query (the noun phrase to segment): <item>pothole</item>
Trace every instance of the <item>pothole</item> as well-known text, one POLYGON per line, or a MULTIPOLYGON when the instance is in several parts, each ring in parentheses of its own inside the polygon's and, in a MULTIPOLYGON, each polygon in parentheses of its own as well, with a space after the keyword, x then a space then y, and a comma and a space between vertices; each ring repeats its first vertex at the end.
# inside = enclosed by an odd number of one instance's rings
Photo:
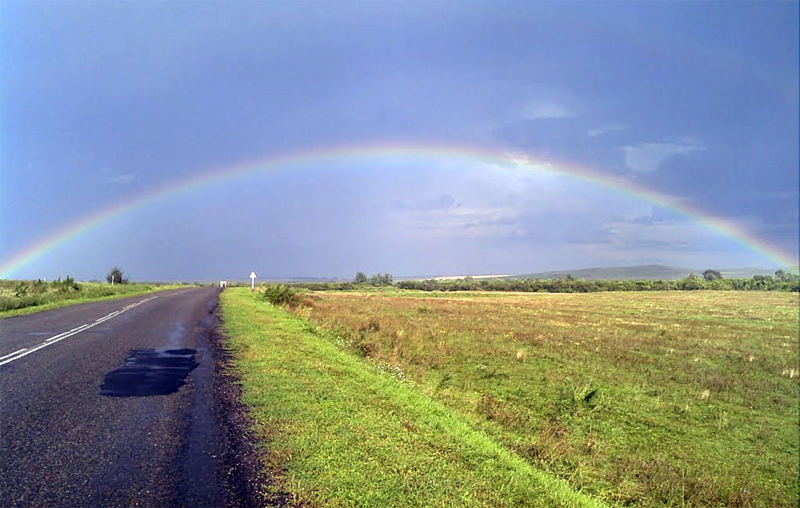
POLYGON ((100 394, 105 396, 122 397, 165 395, 176 392, 185 382, 186 375, 198 365, 194 358, 196 351, 192 349, 158 348, 154 349, 140 349, 132 350, 130 354, 125 360, 124 365, 106 374, 103 382, 100 387, 100 394))

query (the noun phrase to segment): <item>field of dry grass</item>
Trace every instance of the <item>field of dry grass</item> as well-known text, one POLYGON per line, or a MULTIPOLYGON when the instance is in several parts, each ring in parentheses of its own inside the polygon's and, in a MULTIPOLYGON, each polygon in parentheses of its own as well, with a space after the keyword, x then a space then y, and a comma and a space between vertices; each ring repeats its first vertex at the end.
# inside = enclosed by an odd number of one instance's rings
POLYGON ((532 464, 569 481, 575 488, 613 503, 653 506, 798 506, 798 295, 789 293, 699 292, 559 294, 432 293, 330 293, 306 294, 307 305, 294 311, 313 323, 318 332, 383 369, 391 369, 532 464))

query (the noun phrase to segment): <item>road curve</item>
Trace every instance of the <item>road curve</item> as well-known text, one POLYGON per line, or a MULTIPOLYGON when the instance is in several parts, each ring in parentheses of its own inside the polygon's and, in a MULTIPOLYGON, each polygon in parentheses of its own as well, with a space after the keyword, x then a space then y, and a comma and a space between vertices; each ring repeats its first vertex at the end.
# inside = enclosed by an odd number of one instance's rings
POLYGON ((235 506, 224 487, 220 427, 211 396, 214 362, 208 340, 214 324, 213 312, 219 292, 214 288, 188 288, 117 300, 84 304, 0 320, 0 506, 235 506), (170 377, 165 389, 125 391, 131 383, 153 383, 153 375, 170 377))

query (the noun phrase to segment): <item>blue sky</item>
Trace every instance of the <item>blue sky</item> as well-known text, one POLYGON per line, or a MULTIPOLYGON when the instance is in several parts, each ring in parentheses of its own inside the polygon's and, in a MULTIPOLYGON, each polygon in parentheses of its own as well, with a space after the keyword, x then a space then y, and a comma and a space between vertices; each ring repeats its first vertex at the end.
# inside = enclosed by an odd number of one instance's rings
MULTIPOLYGON (((736 224, 757 240, 796 260, 798 247, 798 7, 796 2, 252 2, 6 2, 0 8, 0 265, 86 217, 204 173, 285 154, 348 144, 401 144, 475 147, 500 154, 512 151, 583 167, 671 197, 672 202, 736 224)), ((652 202, 578 179, 497 161, 410 153, 402 156, 323 160, 231 178, 162 199, 91 228, 19 267, 11 276, 101 278, 115 264, 137 279, 188 279, 243 278, 253 269, 264 276, 352 276, 357 270, 410 275, 509 273, 654 263, 701 269, 776 264, 698 220, 652 202)))

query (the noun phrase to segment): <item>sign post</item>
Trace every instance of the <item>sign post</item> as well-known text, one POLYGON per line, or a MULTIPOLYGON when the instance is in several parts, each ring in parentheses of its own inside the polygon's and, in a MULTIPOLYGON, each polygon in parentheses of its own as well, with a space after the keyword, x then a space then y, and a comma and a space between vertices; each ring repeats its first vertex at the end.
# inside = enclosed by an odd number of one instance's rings
POLYGON ((254 288, 255 280, 257 276, 255 272, 251 272, 250 276, 251 280, 251 292, 255 291, 254 290, 254 288))

